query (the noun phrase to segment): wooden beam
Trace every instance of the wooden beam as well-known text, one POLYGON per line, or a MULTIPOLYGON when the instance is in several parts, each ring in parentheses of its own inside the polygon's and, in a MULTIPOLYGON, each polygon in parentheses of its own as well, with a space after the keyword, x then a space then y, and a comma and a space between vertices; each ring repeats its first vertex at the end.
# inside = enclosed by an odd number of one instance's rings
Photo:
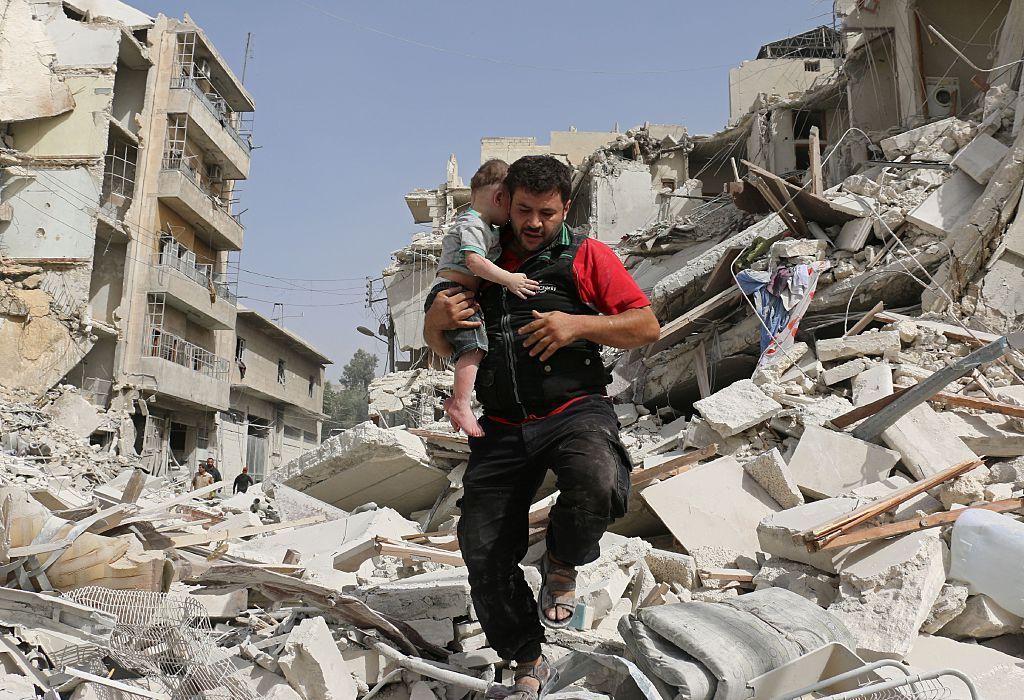
POLYGON ((631 473, 631 485, 635 487, 645 484, 655 479, 666 478, 680 474, 690 469, 698 462, 717 455, 718 444, 711 444, 697 451, 675 457, 657 465, 631 473))
POLYGON ((680 337, 690 330, 696 322, 719 311, 728 305, 739 301, 742 297, 742 293, 739 287, 733 286, 716 295, 710 299, 669 322, 662 327, 658 340, 646 347, 646 356, 650 356, 676 343, 680 337))
POLYGON ((404 560, 421 561, 428 561, 456 566, 465 566, 463 558, 446 550, 435 547, 407 542, 392 540, 381 537, 376 537, 378 554, 398 557, 404 560))
POLYGON ((822 165, 820 147, 819 130, 817 126, 812 126, 809 131, 809 156, 810 190, 812 194, 819 196, 823 196, 824 189, 823 182, 822 165))
POLYGON ((838 536, 926 491, 955 478, 983 464, 979 459, 969 459, 952 466, 930 477, 915 482, 877 499, 844 515, 801 533, 809 551, 817 551, 838 536))
POLYGON ((1012 498, 981 505, 928 515, 918 519, 911 519, 874 527, 858 529, 835 538, 822 547, 822 551, 840 549, 866 542, 880 540, 955 522, 962 514, 970 510, 987 510, 999 513, 1009 512, 1024 509, 1024 498, 1012 498))
POLYGON ((255 535, 268 533, 295 527, 320 523, 328 520, 327 515, 319 514, 314 516, 292 521, 256 526, 228 529, 212 533, 208 532, 204 533, 181 535, 169 538, 174 547, 184 547, 255 535))
POLYGON ((1017 418, 1024 418, 1024 407, 977 397, 973 397, 941 392, 932 397, 929 401, 949 406, 969 408, 1005 415, 1017 418))
POLYGON ((855 336, 865 329, 884 308, 884 302, 880 301, 863 316, 843 337, 855 336))
POLYGON ((127 504, 135 504, 138 500, 145 486, 146 474, 142 469, 135 468, 129 478, 121 497, 120 502, 127 504))

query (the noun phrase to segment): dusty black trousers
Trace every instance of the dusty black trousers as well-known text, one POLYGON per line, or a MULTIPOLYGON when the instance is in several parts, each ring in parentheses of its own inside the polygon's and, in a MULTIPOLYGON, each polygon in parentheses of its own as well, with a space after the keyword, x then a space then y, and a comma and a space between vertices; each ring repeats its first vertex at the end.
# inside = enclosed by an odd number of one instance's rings
POLYGON ((470 438, 471 456, 465 476, 458 535, 462 554, 468 568, 473 604, 490 645, 506 660, 528 661, 540 656, 544 632, 537 614, 536 601, 519 565, 528 548, 528 510, 549 469, 555 473, 559 497, 550 512, 546 544, 554 559, 576 567, 594 561, 599 555, 599 541, 611 521, 625 514, 629 491, 630 460, 619 439, 616 415, 609 399, 594 396, 580 400, 561 413, 514 427, 483 417, 484 438, 470 438))

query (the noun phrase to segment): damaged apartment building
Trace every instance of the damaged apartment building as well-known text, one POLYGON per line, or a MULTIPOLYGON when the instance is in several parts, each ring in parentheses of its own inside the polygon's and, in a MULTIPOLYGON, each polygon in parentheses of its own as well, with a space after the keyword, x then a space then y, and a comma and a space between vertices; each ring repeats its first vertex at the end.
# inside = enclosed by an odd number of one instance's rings
POLYGON ((237 184, 249 176, 254 100, 201 28, 189 18, 152 17, 116 0, 12 0, 6 3, 0 57, 0 254, 2 265, 0 352, 5 357, 0 386, 38 396, 58 383, 74 385, 98 407, 127 412, 118 440, 148 459, 157 474, 173 463, 190 467, 209 456, 224 462, 225 473, 237 473, 250 454, 260 474, 291 455, 296 446, 318 443, 325 358, 292 333, 268 329, 265 318, 239 307, 234 288, 245 229, 241 219, 237 184), (254 356, 244 378, 238 372, 250 353, 254 356), (245 436, 251 447, 237 447, 239 429, 245 436), (278 364, 288 363, 284 382, 278 364))

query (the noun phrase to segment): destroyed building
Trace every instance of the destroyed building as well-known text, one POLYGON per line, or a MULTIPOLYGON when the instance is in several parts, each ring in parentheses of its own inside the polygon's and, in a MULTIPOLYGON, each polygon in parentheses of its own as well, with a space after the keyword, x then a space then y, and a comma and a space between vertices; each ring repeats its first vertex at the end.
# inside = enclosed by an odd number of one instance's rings
POLYGON ((273 408, 262 407, 249 418, 233 397, 269 377, 272 382, 277 370, 255 366, 246 384, 237 374, 236 324, 245 313, 236 302, 237 262, 245 231, 239 212, 238 184, 249 176, 254 100, 200 27, 189 18, 150 17, 116 0, 70 2, 11 0, 5 14, 0 117, 0 256, 4 281, 0 347, 5 358, 0 387, 37 396, 59 383, 75 386, 97 407, 130 413, 123 442, 145 456, 157 474, 170 463, 190 467, 208 457, 227 462, 228 472, 237 473, 246 460, 246 450, 226 441, 258 424, 271 445, 261 452, 259 435, 252 437, 259 473, 293 456, 283 445, 296 443, 302 447, 318 445, 323 357, 306 367, 307 344, 289 332, 259 331, 264 354, 291 355, 298 346, 302 372, 283 396, 271 390, 273 408), (285 421, 286 406, 305 413, 285 421), (307 396, 306 385, 311 376, 314 390, 307 396))
MULTIPOLYGON (((1024 685, 1024 523, 1024 358, 1020 197, 1024 184, 1024 0, 971 4, 942 0, 837 2, 837 34, 816 30, 764 45, 757 60, 835 61, 801 90, 766 81, 737 118, 715 135, 690 135, 684 125, 642 125, 599 143, 572 163, 581 203, 572 221, 613 246, 648 295, 663 327, 659 340, 642 350, 604 352, 622 436, 633 463, 630 510, 602 540, 600 558, 580 570, 571 628, 549 633, 544 650, 562 673, 549 698, 727 699, 929 697, 1017 700, 1024 685), (934 110, 925 104, 929 76, 959 77, 957 96, 934 110), (637 213, 635 219, 603 216, 612 202, 637 213)), ((95 429, 75 387, 61 387, 32 402, 0 405, 4 589, 0 587, 0 653, 5 690, 70 697, 214 697, 454 699, 480 695, 511 676, 477 621, 455 531, 470 447, 445 421, 440 402, 450 391, 451 375, 422 343, 423 297, 433 278, 441 234, 470 195, 452 158, 443 184, 405 197, 419 231, 385 270, 371 301, 395 355, 392 370, 369 387, 372 418, 273 470, 258 489, 229 497, 218 483, 189 492, 181 475, 147 476, 137 457, 86 442, 95 429)), ((528 515, 532 546, 522 564, 534 588, 555 485, 545 483, 528 515)), ((273 354, 249 355, 267 322, 240 311, 243 364, 273 366, 273 354)), ((265 415, 240 403, 270 390, 232 388, 231 409, 265 415)), ((305 347, 306 369, 280 356, 300 376, 325 358, 305 347)))

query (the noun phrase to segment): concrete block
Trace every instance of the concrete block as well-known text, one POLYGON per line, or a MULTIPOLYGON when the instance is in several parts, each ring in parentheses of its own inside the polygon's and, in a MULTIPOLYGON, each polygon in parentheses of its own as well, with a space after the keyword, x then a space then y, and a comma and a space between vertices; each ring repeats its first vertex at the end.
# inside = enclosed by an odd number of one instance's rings
POLYGON ((214 620, 222 620, 234 618, 248 609, 248 590, 243 588, 224 593, 210 592, 192 592, 189 596, 200 602, 206 610, 209 617, 214 620))
POLYGON ((956 117, 950 117, 917 127, 884 139, 879 143, 887 160, 892 160, 903 155, 908 155, 929 149, 951 131, 958 121, 956 117))
POLYGON ((954 583, 946 583, 942 587, 929 615, 922 627, 921 631, 930 634, 935 634, 944 626, 964 611, 969 593, 968 587, 954 583))
POLYGON ((900 457, 899 453, 858 439, 846 434, 814 426, 807 426, 787 467, 803 493, 814 498, 824 498, 837 496, 855 487, 877 482, 887 476, 900 457))
POLYGON ((886 658, 902 659, 911 649, 946 580, 946 561, 949 555, 937 531, 911 533, 892 542, 880 554, 886 560, 862 561, 844 569, 840 575, 839 597, 827 610, 846 625, 856 640, 858 654, 867 660, 886 658))
POLYGON ((323 617, 313 617, 302 620, 290 633, 283 652, 278 661, 283 674, 293 689, 301 695, 304 700, 355 700, 357 696, 357 687, 323 617))
POLYGON ((725 547, 753 557, 760 548, 757 536, 757 524, 766 516, 779 511, 780 507, 737 461, 728 456, 700 466, 642 490, 642 497, 680 543, 689 550, 704 545, 725 547))
POLYGON ((1009 148, 988 134, 980 133, 965 147, 958 151, 951 164, 958 168, 982 185, 987 184, 1002 161, 1009 152, 1009 148))
POLYGON ((383 584, 357 593, 365 603, 378 612, 404 620, 428 618, 442 620, 468 615, 471 608, 470 591, 466 569, 461 567, 452 569, 430 572, 383 584))
POLYGON ((455 637, 454 627, 451 619, 440 620, 429 618, 420 618, 422 619, 408 620, 406 622, 427 641, 439 647, 445 647, 451 643, 455 637))
POLYGON ((723 436, 729 437, 768 420, 782 409, 781 405, 766 395, 750 380, 746 379, 736 382, 709 396, 694 403, 694 408, 699 411, 708 424, 723 436))
POLYGON ((770 247, 770 256, 774 259, 804 257, 810 257, 822 261, 827 250, 827 241, 815 239, 807 239, 787 238, 776 242, 770 247))
POLYGON ((842 186, 844 191, 868 197, 873 197, 877 196, 881 188, 879 184, 869 177, 862 174, 854 174, 846 178, 843 182, 842 186))
POLYGON ((628 403, 626 404, 616 404, 615 407, 616 416, 621 428, 627 427, 636 422, 639 416, 635 405, 628 403))
POLYGON ((949 411, 939 414, 945 421, 950 431, 975 453, 989 457, 1014 457, 1024 455, 1024 434, 1015 428, 1013 419, 997 414, 972 414, 955 411, 949 411))
POLYGON ((821 376, 821 381, 827 386, 831 386, 840 382, 850 379, 864 371, 870 365, 865 359, 858 358, 836 366, 823 372, 821 376))
POLYGON ((1024 619, 1004 609, 988 596, 982 595, 973 595, 968 598, 962 612, 940 629, 938 633, 943 636, 959 638, 985 639, 1008 634, 1020 634, 1024 619))
POLYGON ((462 652, 450 655, 448 661, 452 665, 468 669, 479 668, 483 668, 490 665, 501 663, 501 658, 496 651, 488 647, 470 652, 462 652))
POLYGON ((943 237, 954 231, 966 216, 970 208, 982 193, 985 187, 966 174, 958 171, 953 174, 943 185, 938 188, 923 202, 907 214, 907 221, 932 234, 943 237))
POLYGON ((862 406, 889 395, 893 393, 893 382, 891 365, 885 362, 870 366, 854 378, 851 383, 853 396, 854 406, 862 406))
POLYGON ((83 438, 90 436, 105 419, 94 405, 90 403, 78 392, 69 390, 65 392, 52 403, 44 408, 44 412, 52 417, 52 422, 65 428, 77 436, 83 438))
POLYGON ((773 557, 763 565, 753 581, 756 590, 771 587, 781 587, 796 593, 822 607, 827 607, 834 602, 838 594, 838 583, 835 579, 808 565, 776 557, 773 557))
POLYGON ((330 439, 318 448, 307 452, 277 470, 284 484, 349 512, 370 501, 395 509, 408 518, 413 511, 431 508, 438 494, 449 484, 445 471, 431 465, 423 441, 405 430, 386 430, 366 421, 330 439))
POLYGON ((779 450, 776 448, 762 453, 744 465, 745 470, 753 477, 782 508, 790 508, 804 503, 804 498, 779 450))
POLYGON ((849 194, 837 194, 829 196, 829 205, 833 210, 860 218, 873 218, 872 207, 877 206, 877 201, 870 197, 855 197, 849 194), (866 204, 862 203, 862 199, 866 204))
POLYGON ((843 338, 824 339, 816 341, 816 353, 819 360, 825 362, 868 356, 882 356, 888 359, 894 359, 901 349, 899 334, 895 331, 873 331, 843 338))
POLYGON ((697 567, 695 559, 689 555, 653 548, 645 557, 645 561, 649 569, 658 583, 676 583, 689 590, 693 590, 699 586, 697 567))
POLYGON ((976 458, 976 454, 958 437, 949 430, 946 424, 928 404, 921 404, 910 411, 881 433, 882 440, 891 448, 900 453, 902 462, 916 479, 926 478, 965 460, 976 458))
POLYGON ((872 232, 875 220, 874 217, 869 216, 862 218, 856 218, 843 224, 839 234, 836 239, 835 245, 837 249, 852 252, 858 252, 863 248, 872 232))

